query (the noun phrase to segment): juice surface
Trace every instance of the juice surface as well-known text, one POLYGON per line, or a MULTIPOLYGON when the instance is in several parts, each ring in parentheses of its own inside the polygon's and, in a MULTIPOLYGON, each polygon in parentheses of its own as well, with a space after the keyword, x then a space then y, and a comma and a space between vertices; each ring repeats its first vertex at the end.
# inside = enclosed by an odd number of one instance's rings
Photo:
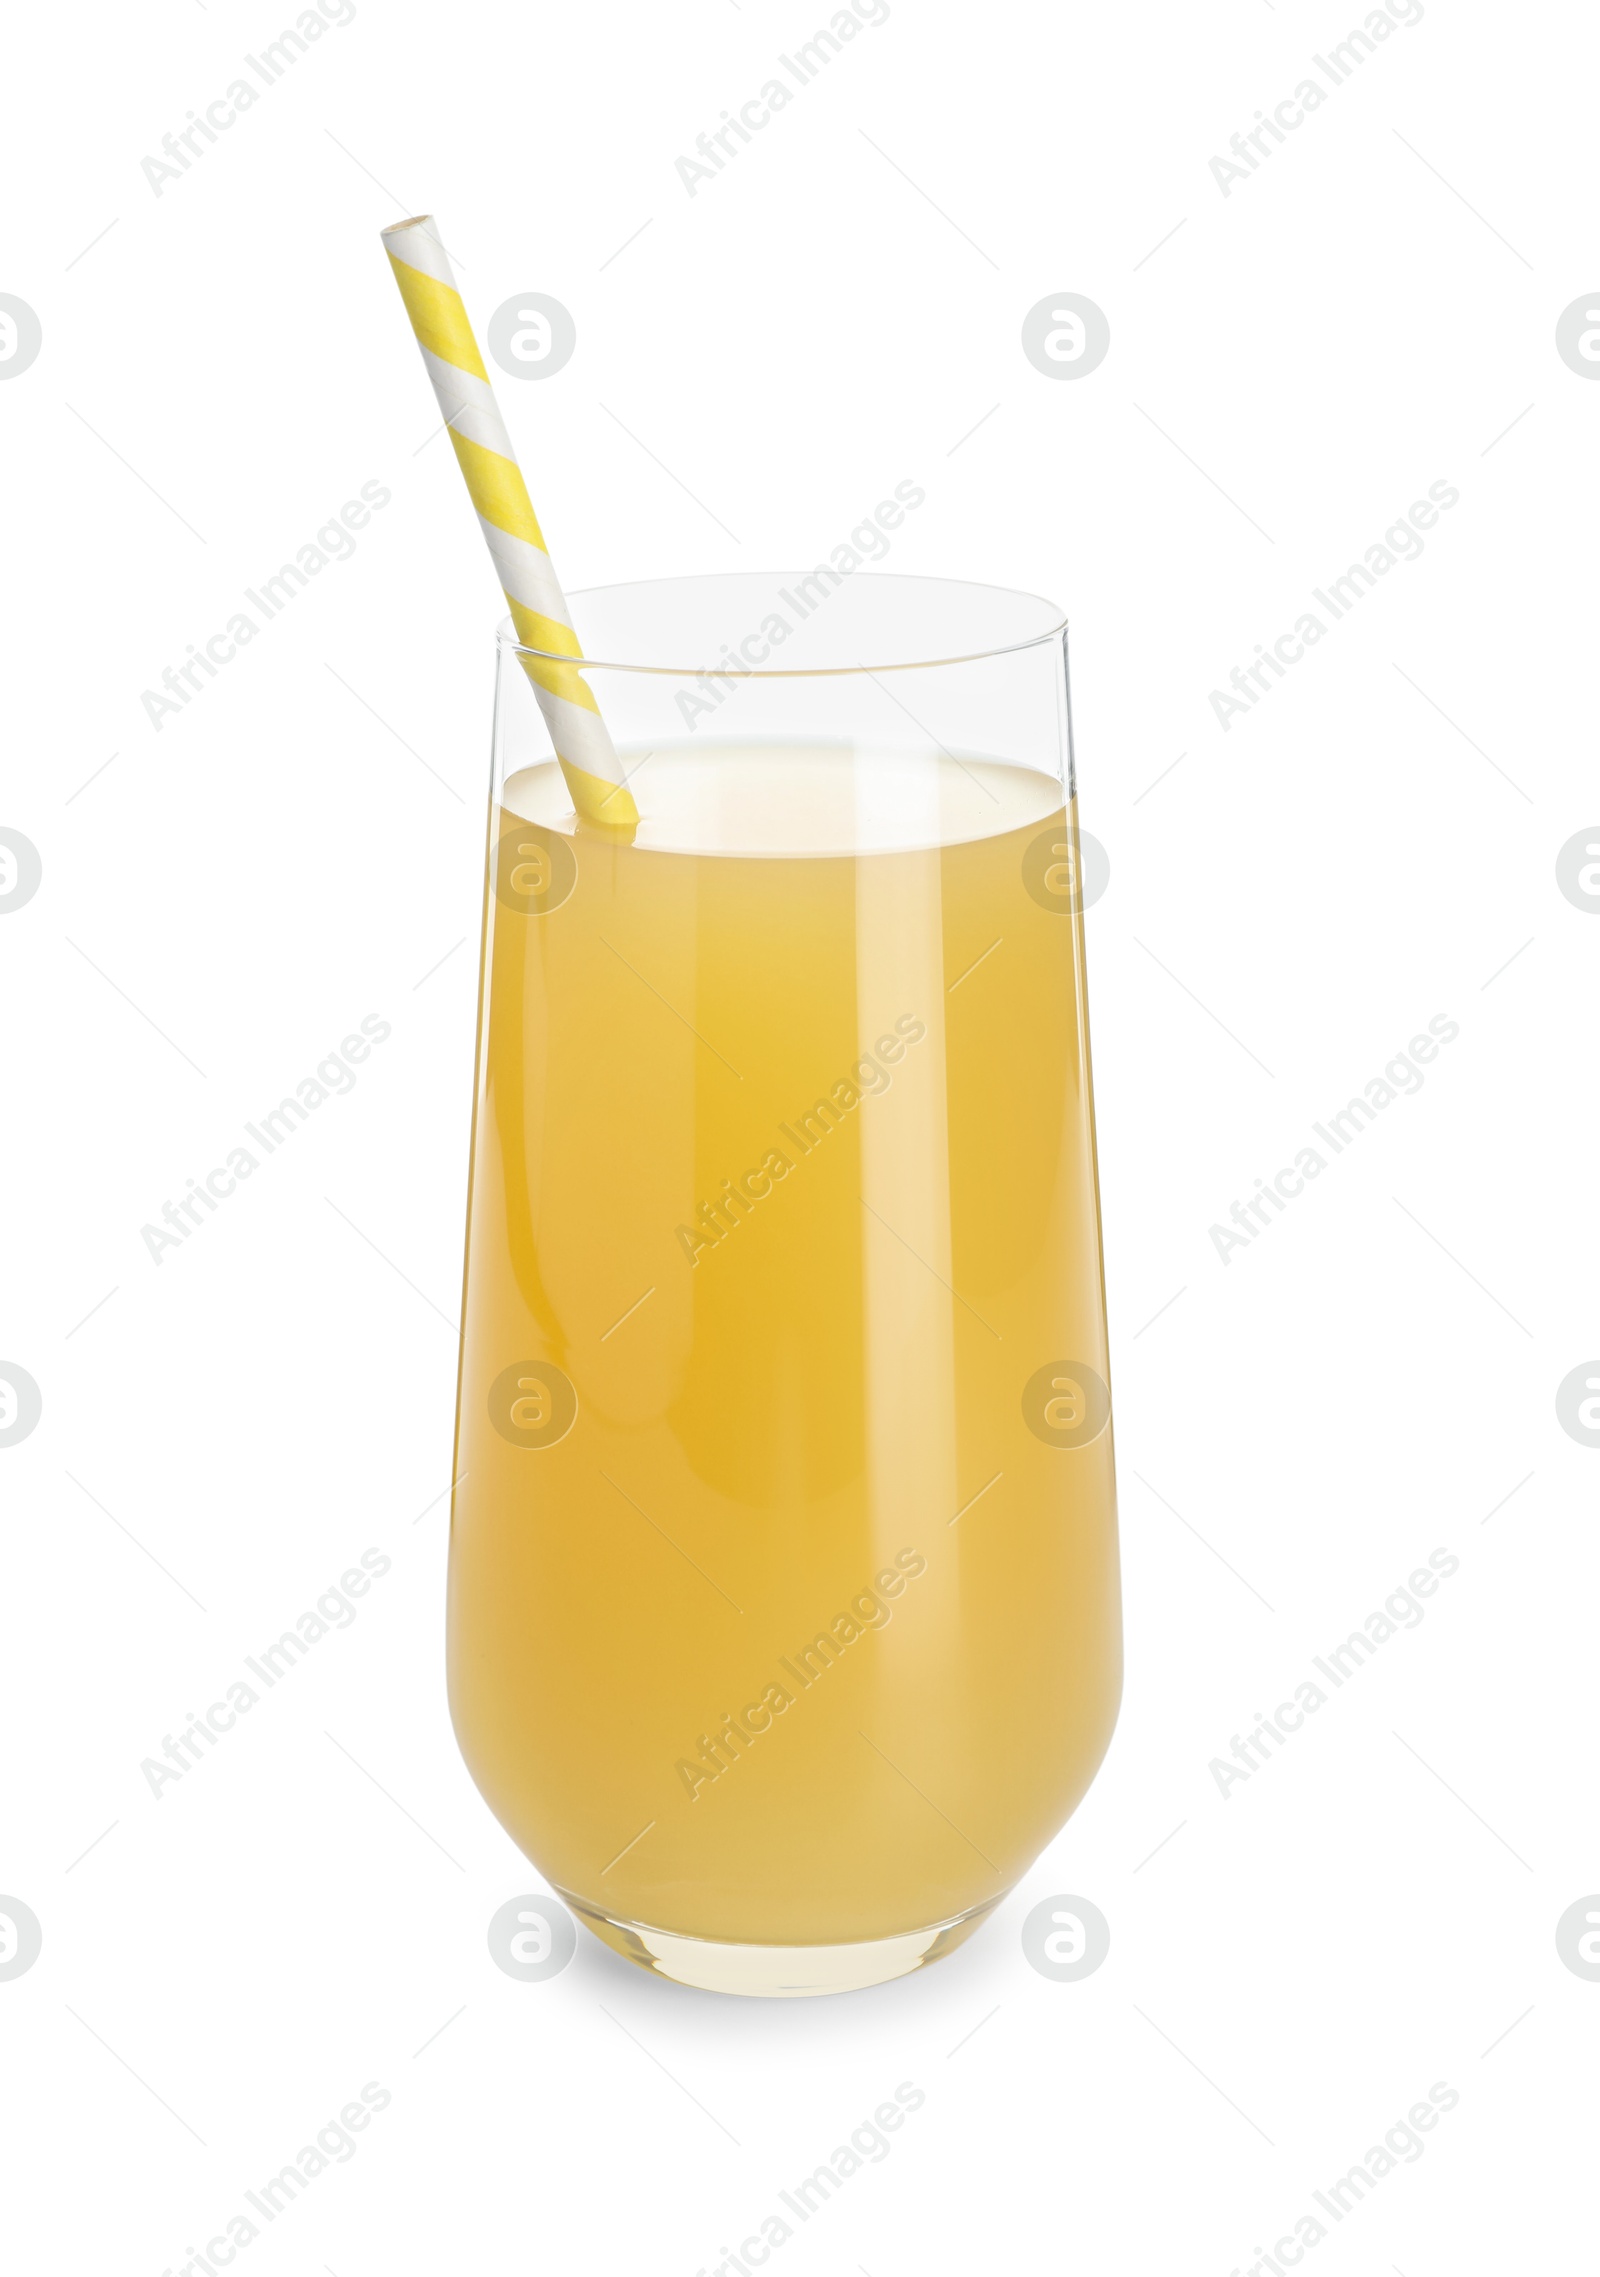
POLYGON ((1106 1748, 1120 1691, 1120 1637, 1111 1436, 1079 916, 1055 894, 1074 826, 1054 779, 991 760, 888 756, 835 746, 657 750, 634 779, 644 822, 631 845, 577 831, 554 764, 512 777, 493 819, 451 1558, 449 1647, 452 1711, 467 1764, 501 1822, 554 1886, 611 1917, 700 1938, 790 1945, 878 1939, 952 1918, 1002 1895, 1076 1806, 1106 1748))

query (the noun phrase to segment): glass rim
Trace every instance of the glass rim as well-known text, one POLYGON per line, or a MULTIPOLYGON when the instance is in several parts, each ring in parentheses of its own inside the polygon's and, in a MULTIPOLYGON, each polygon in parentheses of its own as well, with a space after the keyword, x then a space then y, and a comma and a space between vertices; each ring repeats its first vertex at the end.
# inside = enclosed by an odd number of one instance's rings
MULTIPOLYGON (((835 665, 754 665, 716 660, 694 664, 667 664, 554 650, 519 641, 509 614, 495 626, 498 651, 583 668, 693 680, 708 677, 748 680, 807 679, 830 677, 870 677, 883 672, 918 671, 987 661, 1056 642, 1068 630, 1068 615, 1058 604, 1025 589, 990 585, 980 581, 861 569, 848 573, 850 583, 890 584, 952 591, 963 587, 1029 604, 1048 613, 1049 623, 1017 639, 924 656, 900 656, 835 665)), ((801 581, 816 575, 816 564, 806 568, 781 571, 731 571, 623 581, 615 584, 573 589, 571 603, 606 595, 691 584, 724 585, 801 581)))

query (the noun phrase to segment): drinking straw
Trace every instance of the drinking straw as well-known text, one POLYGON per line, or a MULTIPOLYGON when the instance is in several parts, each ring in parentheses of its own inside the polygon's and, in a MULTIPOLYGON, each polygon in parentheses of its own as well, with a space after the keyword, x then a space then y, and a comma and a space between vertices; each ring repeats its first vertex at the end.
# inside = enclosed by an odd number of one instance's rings
POLYGON ((556 659, 581 659, 582 651, 571 618, 433 217, 424 215, 402 221, 380 233, 522 646, 547 653, 520 656, 538 699, 577 814, 584 820, 624 829, 638 824, 637 808, 592 691, 576 666, 556 659))

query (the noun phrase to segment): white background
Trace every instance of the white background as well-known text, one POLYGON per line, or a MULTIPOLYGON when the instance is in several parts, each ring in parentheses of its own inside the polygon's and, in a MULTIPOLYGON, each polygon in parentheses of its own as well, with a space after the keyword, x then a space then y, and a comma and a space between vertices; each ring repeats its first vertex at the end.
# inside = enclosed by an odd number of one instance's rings
POLYGON ((1226 198, 1207 164, 1364 15, 1334 0, 1085 8, 901 0, 693 199, 673 166, 828 16, 795 0, 358 6, 159 197, 139 167, 292 18, 256 0, 102 5, 12 19, 1 285, 39 313, 43 353, 2 387, 5 772, 0 820, 40 848, 44 885, 0 926, 6 1114, 0 1350, 42 1386, 43 1422, 4 1452, 4 1890, 41 1918, 42 1958, 0 1989, 5 2215, 19 2269, 175 2271, 369 2079, 391 2105, 239 2262, 270 2273, 709 2269, 904 2079, 926 2104, 775 2261, 782 2272, 1245 2270, 1437 2080, 1460 2104, 1309 2257, 1320 2272, 1454 2273, 1571 2261, 1594 2130, 1596 1987, 1561 1965, 1553 1925, 1600 1877, 1592 1779, 1596 1455, 1559 1428, 1554 1387, 1600 1347, 1591 1187, 1597 918, 1557 892, 1556 851, 1594 820, 1595 387, 1556 356, 1557 316, 1600 281, 1593 227, 1595 20, 1576 5, 1429 4, 1226 198), (585 1940, 563 1976, 525 1986, 490 1963, 488 1916, 536 1881, 469 1784, 444 1712, 441 1618, 495 594, 376 233, 434 209, 476 322, 530 289, 573 311, 579 347, 560 375, 499 389, 566 584, 818 560, 902 477, 927 487, 889 565, 1030 587, 1070 609, 1083 821, 1111 854, 1090 960, 1128 1593, 1128 1695, 1111 1753, 1082 1809, 981 1935, 930 1973, 839 2001, 740 2004, 648 1980, 585 1940), (393 1024, 360 1078, 157 1267, 139 1231, 370 1012, 393 1024), (336 1633, 159 1802, 138 1767, 369 1546, 393 1567, 336 1633), (1440 1012, 1460 1038, 1252 1247, 1221 1262, 1207 1231, 1440 1012), (332 566, 158 734, 140 698, 371 479, 392 491, 350 560, 332 566), (1460 1570, 1269 1765, 1223 1797, 1207 1766, 1440 1546, 1460 1570), (1226 735, 1207 698, 1440 478, 1460 504, 1226 735), (1082 1984, 1036 1975, 1018 1941, 1028 1907, 1065 1891, 1105 1911, 1111 1957, 1082 1984), (1066 289, 1107 311, 1110 356, 1067 385, 1023 359, 1024 313, 1066 289))

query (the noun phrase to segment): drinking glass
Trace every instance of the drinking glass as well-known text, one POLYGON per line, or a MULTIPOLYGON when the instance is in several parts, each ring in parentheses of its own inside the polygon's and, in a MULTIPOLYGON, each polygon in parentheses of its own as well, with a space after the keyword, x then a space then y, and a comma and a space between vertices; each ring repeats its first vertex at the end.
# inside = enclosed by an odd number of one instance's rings
POLYGON ((949 1952, 991 1912, 1077 1805, 1107 1748, 1120 1694, 1120 1623, 1109 1390, 1064 619, 1043 599, 964 583, 821 568, 628 584, 571 596, 587 680, 625 764, 641 820, 621 833, 576 819, 512 631, 499 636, 449 1587, 449 1696, 462 1754, 492 1810, 565 1903, 614 1950, 677 1981, 732 1993, 813 1994, 885 1981, 949 1952))

